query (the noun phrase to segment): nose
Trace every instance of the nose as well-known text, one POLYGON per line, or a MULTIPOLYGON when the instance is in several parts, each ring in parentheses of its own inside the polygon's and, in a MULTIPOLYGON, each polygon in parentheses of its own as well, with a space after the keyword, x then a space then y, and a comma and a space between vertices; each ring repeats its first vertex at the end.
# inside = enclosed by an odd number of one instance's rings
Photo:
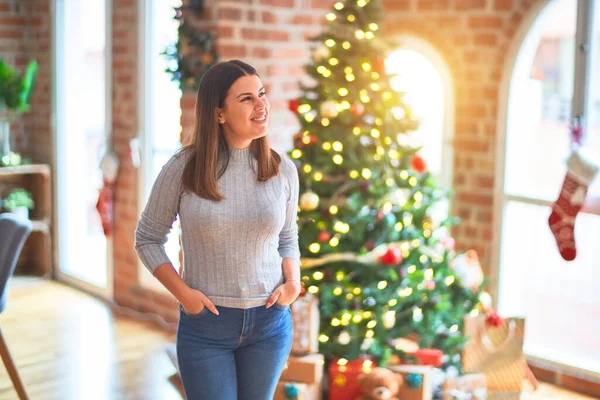
POLYGON ((259 98, 258 101, 255 102, 255 110, 260 111, 264 110, 267 106, 267 102, 266 98, 259 98))
POLYGON ((257 111, 261 111, 265 109, 266 107, 266 106, 263 101, 258 101, 255 105, 255 110, 257 111))

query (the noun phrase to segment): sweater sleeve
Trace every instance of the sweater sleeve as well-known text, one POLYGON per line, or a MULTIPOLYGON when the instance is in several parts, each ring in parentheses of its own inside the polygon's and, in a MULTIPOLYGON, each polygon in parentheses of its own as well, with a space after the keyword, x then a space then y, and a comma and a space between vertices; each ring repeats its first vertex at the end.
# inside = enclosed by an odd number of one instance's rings
POLYGON ((135 233, 135 249, 141 261, 152 274, 162 264, 171 262, 166 253, 164 246, 167 241, 167 237, 178 214, 180 199, 182 192, 182 177, 184 162, 182 155, 178 154, 172 157, 162 168, 154 183, 146 206, 140 217, 135 233))
POLYGON ((298 235, 297 212, 299 193, 299 181, 298 174, 295 164, 288 158, 282 155, 282 161, 280 167, 280 171, 284 180, 286 188, 285 192, 287 197, 286 204, 285 219, 283 227, 279 235, 279 245, 278 249, 279 253, 282 258, 290 258, 300 260, 299 240, 298 235))

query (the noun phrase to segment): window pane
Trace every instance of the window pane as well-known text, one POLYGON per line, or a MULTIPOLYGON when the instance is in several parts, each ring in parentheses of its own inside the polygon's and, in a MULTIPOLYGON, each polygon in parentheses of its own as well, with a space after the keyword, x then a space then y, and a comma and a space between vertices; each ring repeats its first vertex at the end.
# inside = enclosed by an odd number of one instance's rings
POLYGON ((160 54, 168 47, 175 44, 178 34, 178 21, 174 19, 175 12, 174 7, 181 5, 181 0, 152 0, 152 14, 150 46, 150 57, 148 89, 150 96, 149 102, 151 107, 149 128, 152 133, 153 148, 157 151, 168 151, 175 152, 180 146, 179 136, 181 131, 180 122, 181 111, 180 106, 181 92, 177 83, 171 80, 171 75, 164 72, 172 61, 160 54))
POLYGON ((565 162, 570 150, 570 135, 569 130, 574 74, 574 42, 576 19, 576 2, 569 0, 558 0, 549 4, 532 27, 519 54, 511 82, 507 128, 505 190, 509 194, 542 199, 550 201, 555 200, 566 171, 565 162))
MULTIPOLYGON (((180 146, 180 136, 181 128, 180 123, 181 111, 180 106, 181 92, 177 83, 171 80, 171 75, 165 72, 171 61, 161 54, 167 47, 175 44, 178 34, 178 21, 174 19, 175 14, 174 7, 181 6, 181 0, 152 0, 148 6, 152 8, 149 22, 151 35, 147 38, 149 53, 148 57, 146 91, 148 98, 147 104, 149 108, 147 112, 148 117, 146 135, 150 143, 152 153, 150 164, 145 167, 148 169, 146 186, 148 195, 154 181, 164 165, 180 146)), ((179 256, 180 246, 179 242, 180 228, 178 219, 174 224, 165 247, 168 256, 175 268, 179 268, 179 256)))
POLYGON ((597 263, 600 258, 600 229, 600 215, 580 214, 576 218, 575 235, 577 246, 577 258, 571 262, 566 262, 560 257, 555 240, 547 224, 549 211, 547 207, 508 201, 505 211, 503 230, 499 312, 503 315, 526 315, 526 332, 524 350, 528 354, 600 373, 600 341, 597 336, 600 331, 600 319, 593 316, 600 315, 600 270, 597 263))
MULTIPOLYGON (((440 75, 433 64, 422 54, 416 51, 408 49, 401 49, 390 54, 386 62, 386 72, 399 75, 391 79, 391 85, 394 90, 406 92, 405 100, 411 106, 416 117, 420 123, 419 129, 411 135, 409 140, 413 143, 424 145, 419 154, 426 160, 428 168, 433 174, 439 177, 443 170, 444 130, 444 89, 440 75)), ((447 186, 451 182, 442 182, 447 186)))
MULTIPOLYGON (((595 150, 597 157, 600 153, 600 2, 596 2, 593 22, 594 26, 591 45, 592 51, 591 55, 590 76, 591 78, 590 87, 588 109, 588 125, 585 146, 595 150)), ((590 187, 589 192, 589 196, 600 197, 600 178, 596 178, 590 187)))
POLYGON ((98 166, 106 145, 107 130, 106 121, 107 100, 106 61, 106 1, 67 0, 57 6, 59 22, 56 47, 56 62, 58 82, 57 105, 58 120, 57 133, 58 200, 59 262, 62 272, 102 288, 107 288, 107 242, 96 206, 98 190, 102 185, 102 174, 98 166))

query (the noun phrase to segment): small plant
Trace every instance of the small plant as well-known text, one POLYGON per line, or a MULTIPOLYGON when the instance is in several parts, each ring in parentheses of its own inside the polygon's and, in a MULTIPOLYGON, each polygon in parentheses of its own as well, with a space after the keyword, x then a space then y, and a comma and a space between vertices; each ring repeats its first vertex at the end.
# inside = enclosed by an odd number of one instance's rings
POLYGON ((13 211, 16 209, 21 207, 26 208, 29 210, 33 209, 34 205, 34 202, 32 198, 31 193, 24 189, 13 189, 3 201, 3 208, 9 211, 13 211))
POLYGON ((0 166, 12 166, 19 165, 20 161, 20 156, 10 150, 10 132, 11 126, 17 117, 21 114, 29 110, 29 102, 32 94, 35 77, 38 69, 38 65, 36 61, 30 61, 22 74, 10 67, 7 63, 0 59, 0 166))
POLYGON ((0 59, 0 112, 5 112, 8 122, 12 123, 17 114, 23 113, 29 110, 29 102, 32 92, 35 76, 39 65, 34 61, 30 61, 22 75, 0 59))

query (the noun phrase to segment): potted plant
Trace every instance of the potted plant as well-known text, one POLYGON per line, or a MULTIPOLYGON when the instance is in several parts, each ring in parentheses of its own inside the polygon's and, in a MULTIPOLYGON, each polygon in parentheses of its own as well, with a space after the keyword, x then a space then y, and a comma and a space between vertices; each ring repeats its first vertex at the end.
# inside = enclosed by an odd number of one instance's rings
POLYGON ((12 124, 19 115, 29 110, 29 101, 31 96, 35 76, 39 65, 34 61, 30 61, 22 75, 0 59, 0 166, 18 165, 20 162, 20 157, 10 149, 10 129, 12 124))
POLYGON ((4 200, 3 203, 3 208, 9 212, 15 214, 20 217, 24 219, 29 219, 29 210, 33 209, 34 205, 34 202, 31 195, 26 189, 17 188, 12 190, 4 200))

